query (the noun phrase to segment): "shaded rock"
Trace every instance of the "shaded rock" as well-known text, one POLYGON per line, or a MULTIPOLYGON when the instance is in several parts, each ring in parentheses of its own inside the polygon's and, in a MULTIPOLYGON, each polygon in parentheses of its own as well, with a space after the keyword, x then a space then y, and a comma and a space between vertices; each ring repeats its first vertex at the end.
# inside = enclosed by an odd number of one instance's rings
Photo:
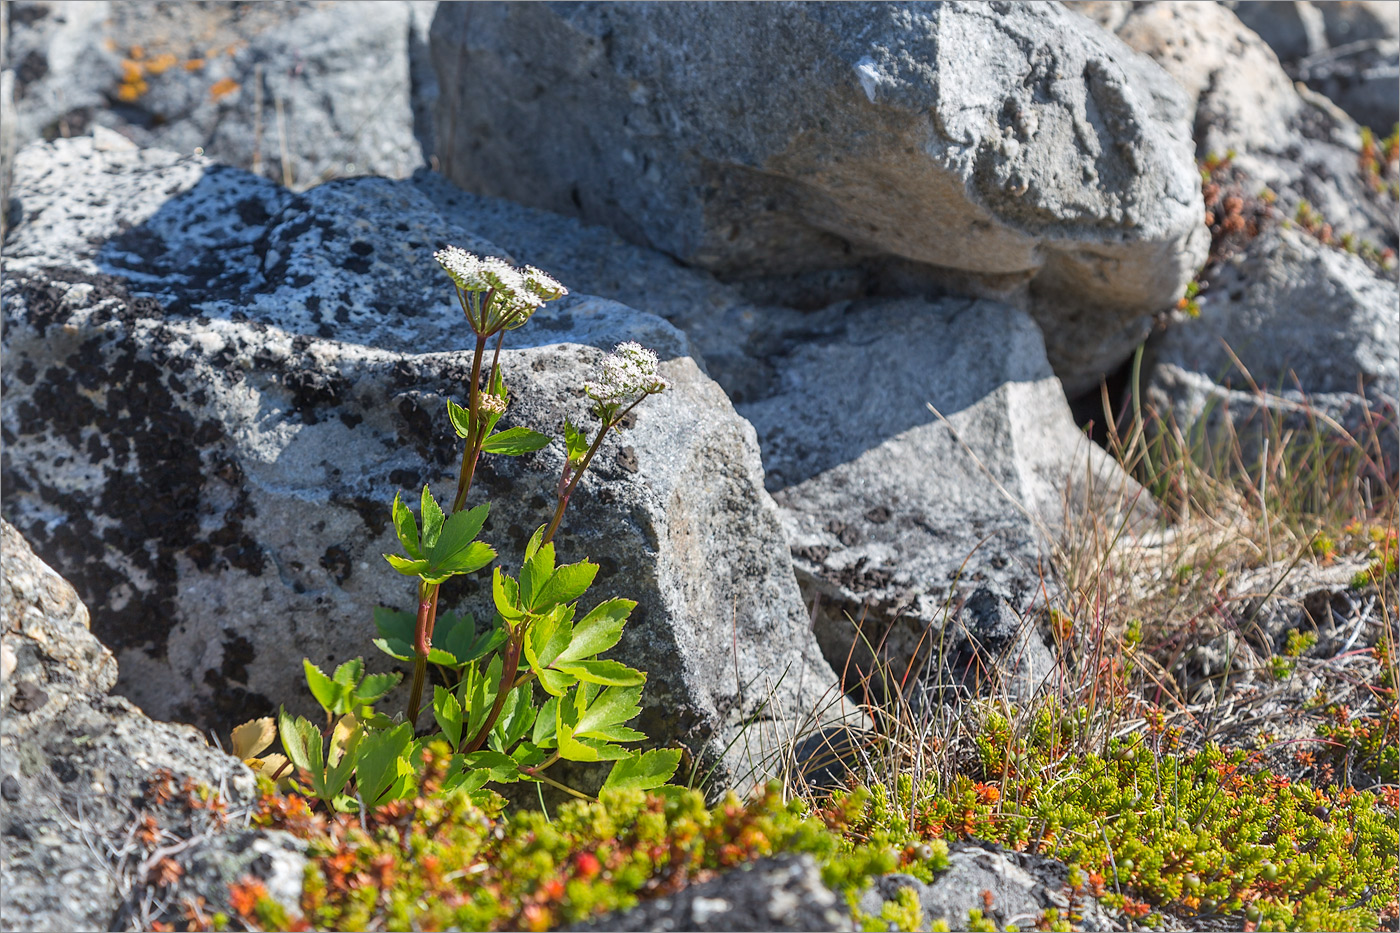
POLYGON ((822 882, 821 872, 809 854, 761 858, 720 875, 712 881, 691 885, 676 894, 644 901, 633 908, 569 929, 584 931, 703 931, 854 930, 846 905, 822 882))
MULTIPOLYGON (((441 239, 472 245, 409 185, 374 179, 337 182, 291 197, 242 172, 151 153, 99 154, 68 142, 31 161, 46 194, 45 224, 15 230, 21 251, 6 282, 5 509, 93 601, 97 630, 123 661, 119 690, 161 714, 225 728, 286 704, 308 711, 299 663, 303 655, 322 665, 369 653, 371 666, 387 666, 371 649, 373 606, 410 607, 411 589, 380 557, 395 548, 388 506, 396 489, 414 493, 428 482, 442 499, 456 473, 457 440, 443 414, 445 392, 460 396, 471 365, 450 290, 429 253, 441 239), (94 175, 126 194, 128 233, 114 220, 75 219, 94 191, 94 175), (117 279, 146 263, 122 259, 147 238, 160 238, 169 267, 159 279, 117 279), (238 204, 268 204, 267 220, 236 221, 238 204), (56 165, 73 176, 66 187, 50 174, 56 165), (67 267, 57 260, 71 244, 78 253, 67 267), (370 271, 343 268, 359 258, 370 271)), ((634 428, 609 438, 579 490, 556 541, 567 560, 589 557, 602 564, 593 597, 627 596, 640 602, 615 656, 651 673, 640 727, 659 744, 682 738, 709 764, 728 746, 725 776, 735 781, 796 732, 836 684, 812 638, 772 502, 765 493, 754 433, 695 362, 685 336, 658 318, 601 299, 580 297, 513 332, 501 362, 515 402, 505 421, 558 435, 564 418, 589 421, 579 387, 605 349, 631 338, 657 349, 672 389, 639 408, 634 428)), ((484 535, 511 568, 530 533, 551 515, 563 453, 559 443, 522 459, 485 458, 472 499, 495 504, 484 535)), ((444 592, 443 609, 463 608, 489 620, 489 574, 444 592)))
POLYGON ((879 780, 879 774, 869 765, 885 741, 877 733, 845 726, 836 726, 815 731, 805 736, 794 746, 792 768, 786 778, 796 787, 805 787, 808 793, 815 795, 845 788, 850 774, 854 774, 863 779, 879 780))
POLYGON ((1400 43, 1393 39, 1361 40, 1325 51, 1302 60, 1297 67, 1299 77, 1311 88, 1333 101, 1361 125, 1374 128, 1382 138, 1400 121, 1400 43))
POLYGON ((1323 50, 1329 46, 1328 28, 1322 8, 1341 4, 1316 4, 1303 0, 1264 3, 1234 0, 1220 5, 1227 7, 1251 30, 1255 33, 1285 62, 1294 62, 1323 50))
POLYGON ((140 145, 190 153, 200 149, 213 158, 306 188, 328 178, 367 173, 406 177, 425 160, 415 132, 436 84, 421 55, 413 55, 436 5, 395 1, 368 6, 350 3, 213 4, 112 2, 98 3, 24 3, 16 5, 7 51, 15 76, 19 140, 86 134, 96 125, 113 129, 140 145), (414 101, 415 87, 423 87, 425 101, 414 101))
POLYGON ((843 294, 851 282, 830 272, 894 258, 923 266, 921 292, 934 283, 1024 302, 1042 325, 1055 370, 1073 390, 1093 384, 1145 335, 1151 313, 1173 303, 1205 252, 1201 213, 1181 92, 1154 67, 1057 5, 946 4, 931 9, 909 5, 745 6, 576 4, 570 6, 483 4, 444 6, 433 25, 433 48, 441 90, 437 134, 444 175, 470 190, 581 217, 728 279, 797 282, 820 305, 823 279, 843 294))
POLYGON ((1298 230, 1282 228, 1263 234, 1247 251, 1228 258, 1212 277, 1210 289, 1202 295, 1198 320, 1181 315, 1150 344, 1149 399, 1187 435, 1228 451, 1238 438, 1244 440, 1248 463, 1266 438, 1291 425, 1303 439, 1343 429, 1364 446, 1344 468, 1385 478, 1393 475, 1397 401, 1400 397, 1400 338, 1396 326, 1399 298, 1394 280, 1377 274, 1361 259, 1320 243, 1298 230))
MULTIPOLYGON (((1252 193, 1266 187, 1278 195, 1278 212, 1291 217, 1304 200, 1340 233, 1350 233, 1381 248, 1400 244, 1393 199, 1376 189, 1358 166, 1361 144, 1360 127, 1330 101, 1304 87, 1295 86, 1270 47, 1224 6, 1209 2, 1155 2, 1136 4, 1115 31, 1123 41, 1160 63, 1194 100, 1194 135, 1198 159, 1234 153, 1232 163, 1248 180, 1252 193)), ((1240 9, 1283 8, 1292 4, 1249 4, 1240 9)))
MULTIPOLYGON (((114 929, 113 924, 132 922, 145 929, 161 915, 143 912, 142 904, 169 893, 156 879, 163 871, 186 875, 187 847, 159 848, 194 839, 210 853, 222 851, 226 823, 239 819, 256 794, 252 774, 235 759, 208 746, 197 730, 188 726, 154 722, 124 698, 106 695, 118 675, 112 655, 87 631, 87 613, 74 590, 38 558, 11 525, 0 522, 0 550, 5 572, 0 594, 0 638, 17 660, 2 689, 6 712, 0 724, 0 753, 5 773, 0 785, 0 824, 5 837, 5 858, 0 866, 0 905, 6 930, 114 929), (134 831, 149 817, 152 842, 142 843, 134 831), (214 792, 208 801, 188 793, 195 786, 214 792), (157 863, 170 858, 173 869, 157 863)), ((208 910, 227 909, 227 889, 214 885, 197 891, 209 901, 208 910)))
POLYGON ((902 888, 911 888, 918 897, 927 925, 943 919, 952 930, 968 929, 970 911, 977 910, 1000 929, 1013 924, 1020 930, 1036 928, 1048 910, 1054 910, 1062 921, 1071 913, 1079 915, 1074 928, 1089 931, 1106 931, 1118 928, 1093 898, 1071 894, 1067 865, 1049 858, 1006 850, 997 845, 973 843, 954 844, 949 856, 951 865, 928 885, 909 875, 893 874, 878 879, 862 896, 858 908, 864 913, 878 916, 883 903, 894 900, 902 888))
POLYGON ((1329 44, 1336 47, 1359 41, 1391 39, 1400 39, 1400 6, 1387 0, 1349 0, 1349 2, 1317 4, 1323 18, 1329 44))
POLYGON ((1005 696, 1026 704, 1038 693, 1053 685, 1057 662, 1054 652, 1047 646, 1035 618, 1021 618, 1002 595, 985 586, 977 589, 966 601, 952 622, 932 638, 933 646, 930 664, 915 682, 909 706, 917 719, 926 715, 929 702, 950 702, 987 695, 1005 696))
POLYGON ((827 659, 851 686, 879 660, 895 679, 922 670, 948 612, 980 585, 994 585, 1020 610, 1036 598, 1042 583, 1055 587, 1050 543, 1067 515, 1087 507, 1109 516, 1122 495, 1134 508, 1148 508, 1137 487, 1074 424, 1060 386, 1046 361, 1039 331, 1028 315, 994 302, 964 299, 924 302, 913 299, 838 306, 804 318, 806 328, 784 356, 772 357, 780 389, 769 397, 738 407, 757 429, 770 488, 781 507, 804 595, 815 607, 815 630, 827 659), (1080 483, 1086 474, 1094 477, 1092 490, 1080 483))

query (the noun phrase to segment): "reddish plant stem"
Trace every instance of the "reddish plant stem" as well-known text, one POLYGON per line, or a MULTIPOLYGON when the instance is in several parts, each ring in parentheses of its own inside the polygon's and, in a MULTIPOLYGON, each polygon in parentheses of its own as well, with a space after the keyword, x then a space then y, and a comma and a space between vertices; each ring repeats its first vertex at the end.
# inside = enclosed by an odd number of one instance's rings
MULTIPOLYGON (((542 545, 551 542, 557 530, 574 491, 598 450, 607 432, 623 420, 647 395, 644 394, 616 416, 602 425, 597 436, 567 484, 560 492, 557 506, 551 521, 541 541, 542 545)), ((565 469, 566 475, 571 466, 566 463, 565 469)))
POLYGON ((470 742, 460 750, 465 754, 470 754, 479 750, 485 743, 500 714, 516 676, 525 633, 523 627, 519 630, 513 631, 503 654, 503 666, 495 700, 492 707, 478 732, 470 742))
POLYGON ((439 586, 420 584, 420 598, 415 630, 415 653, 413 677, 408 708, 408 722, 412 723, 416 721, 420 709, 425 684, 427 659, 431 644, 431 639, 435 621, 439 586))

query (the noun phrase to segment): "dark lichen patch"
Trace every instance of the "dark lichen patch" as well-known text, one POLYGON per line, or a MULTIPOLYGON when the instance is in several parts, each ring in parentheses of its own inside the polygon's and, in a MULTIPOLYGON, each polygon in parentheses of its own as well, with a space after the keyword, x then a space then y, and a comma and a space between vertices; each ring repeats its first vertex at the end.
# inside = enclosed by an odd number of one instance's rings
POLYGON ((349 579, 353 572, 353 559, 347 548, 342 545, 332 545, 326 549, 320 560, 320 565, 328 572, 338 585, 342 585, 349 579))

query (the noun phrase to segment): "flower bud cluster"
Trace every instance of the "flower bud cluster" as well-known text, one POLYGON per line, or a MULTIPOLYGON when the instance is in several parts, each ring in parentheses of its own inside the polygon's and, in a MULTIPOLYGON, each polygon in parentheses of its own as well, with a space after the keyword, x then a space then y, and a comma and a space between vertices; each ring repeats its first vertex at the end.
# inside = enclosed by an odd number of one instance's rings
POLYGON ((481 337, 491 336, 502 330, 517 328, 527 322, 534 312, 546 302, 564 297, 569 291, 551 276, 532 266, 516 267, 497 257, 481 257, 455 246, 448 246, 433 255, 454 283, 460 303, 474 331, 481 337))

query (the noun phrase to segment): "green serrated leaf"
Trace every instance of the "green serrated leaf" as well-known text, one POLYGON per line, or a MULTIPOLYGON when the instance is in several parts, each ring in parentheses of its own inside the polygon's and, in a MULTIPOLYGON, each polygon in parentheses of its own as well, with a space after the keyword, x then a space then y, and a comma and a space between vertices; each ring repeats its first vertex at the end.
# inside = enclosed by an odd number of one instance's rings
POLYGON ((371 704, 381 698, 397 685, 403 676, 395 671, 389 673, 373 674, 366 676, 356 690, 356 699, 359 704, 371 704))
POLYGON ((487 438, 482 447, 482 452, 514 456, 519 456, 539 450, 548 445, 551 441, 550 437, 523 427, 513 427, 487 438))
POLYGON ((445 518, 444 513, 430 492, 429 487, 425 483, 420 500, 420 512, 422 523, 420 542, 425 557, 431 552, 436 543, 441 532, 445 518))
POLYGON ((516 581, 497 567, 493 574, 493 599, 497 613, 508 622, 515 622, 525 617, 523 612, 519 607, 519 589, 516 581))
POLYGON ((329 713, 334 712, 340 695, 339 685, 324 673, 308 659, 303 659, 303 665, 308 686, 313 696, 322 707, 329 713))
POLYGON ((554 572, 546 584, 542 587, 536 602, 532 607, 537 611, 545 611, 548 607, 574 601, 586 591, 593 581, 600 566, 585 560, 577 563, 560 566, 554 572))
POLYGON ((594 729, 590 732, 590 736, 611 742, 635 742, 644 740, 648 737, 644 733, 621 724, 615 724, 594 729))
POLYGON ((464 660, 473 661, 485 656, 505 643, 510 634, 504 626, 498 626, 488 631, 477 635, 466 651, 464 660))
POLYGON ((523 560, 527 562, 533 558, 541 545, 546 526, 541 524, 533 534, 525 547, 523 560))
POLYGON ((562 697, 568 688, 579 682, 577 678, 563 672, 550 669, 546 669, 536 673, 542 687, 553 696, 562 697))
POLYGON ((629 721, 640 713, 639 702, 642 690, 640 686, 631 687, 609 687, 602 691, 585 712, 580 715, 574 731, 581 736, 593 735, 597 730, 629 721))
POLYGON ((600 685, 629 686, 640 685, 646 681, 646 675, 615 660, 603 659, 568 662, 555 661, 552 667, 557 670, 571 675, 581 681, 600 685))
POLYGON ((494 703, 501 676, 502 660, 500 655, 493 657, 484 674, 474 667, 467 668, 473 677, 465 695, 467 700, 463 705, 466 713, 464 733, 474 737, 478 733, 494 703))
POLYGON ((455 513, 444 522, 438 537, 428 550, 427 558, 437 567, 444 567, 446 561, 468 546, 478 535, 489 513, 489 503, 484 503, 474 508, 455 513))
POLYGON ((422 559, 416 522, 409 508, 402 502, 400 494, 396 492, 392 510, 392 514, 398 540, 408 555, 414 559, 422 559))
POLYGON ((373 609, 373 616, 377 631, 385 638, 391 640, 396 639, 411 645, 415 634, 416 618, 414 614, 380 606, 373 609))
POLYGON ((555 551, 553 543, 542 544, 531 558, 522 564, 519 583, 521 598, 526 609, 534 610, 538 603, 539 595, 554 573, 555 551))
POLYGON ((636 605, 635 601, 624 599, 612 599, 599 604, 575 625, 571 643, 559 656, 558 661, 569 662, 590 658, 613 647, 619 640, 623 626, 636 605))
POLYGON ((531 743, 541 748, 552 747, 555 738, 557 709, 560 703, 560 698, 552 695, 541 707, 536 716, 531 735, 531 743))
MULTIPOLYGON (((296 768, 310 771, 310 758, 305 735, 298 727, 300 723, 308 723, 299 717, 294 719, 282 707, 278 715, 278 730, 284 752, 296 768)), ((318 749, 320 740, 319 729, 316 734, 318 749)))
POLYGON ((358 683, 363 673, 363 660, 357 658, 343 663, 337 667, 332 677, 336 683, 346 687, 352 687, 358 683))
POLYGON ((406 722, 384 731, 372 734, 363 739, 358 750, 356 775, 357 789, 367 806, 374 806, 389 796, 389 792, 403 775, 403 765, 407 764, 411 772, 412 766, 408 760, 408 752, 413 740, 413 725, 406 722))
POLYGON ((472 542, 438 564, 435 568, 437 572, 453 574, 471 573, 481 569, 495 559, 496 551, 490 546, 482 542, 472 542))
POLYGON ((470 438, 470 415, 468 410, 449 399, 447 403, 450 420, 458 437, 463 438, 470 438))
POLYGON ((402 661, 414 661, 414 651, 410 644, 397 639, 378 638, 373 640, 373 644, 383 652, 388 655, 402 661))
POLYGON ((523 737, 533 724, 536 712, 533 703, 533 692, 531 684, 525 683, 513 689, 507 696, 496 724, 489 738, 490 745, 497 751, 505 752, 510 749, 523 737))
POLYGON ((488 770, 491 780, 499 783, 513 783, 521 779, 516 760, 509 756, 492 750, 482 750, 465 756, 463 767, 470 770, 488 770))
POLYGON ((385 558, 395 570, 407 576, 417 576, 430 569, 430 563, 425 559, 410 560, 398 555, 384 554, 385 558))
POLYGON ((679 764, 682 752, 678 749, 656 749, 618 760, 611 770, 601 790, 650 790, 666 784, 674 774, 679 764))
POLYGON ((442 686, 434 686, 433 710, 436 721, 454 749, 460 745, 463 722, 463 711, 460 703, 452 693, 442 686))

